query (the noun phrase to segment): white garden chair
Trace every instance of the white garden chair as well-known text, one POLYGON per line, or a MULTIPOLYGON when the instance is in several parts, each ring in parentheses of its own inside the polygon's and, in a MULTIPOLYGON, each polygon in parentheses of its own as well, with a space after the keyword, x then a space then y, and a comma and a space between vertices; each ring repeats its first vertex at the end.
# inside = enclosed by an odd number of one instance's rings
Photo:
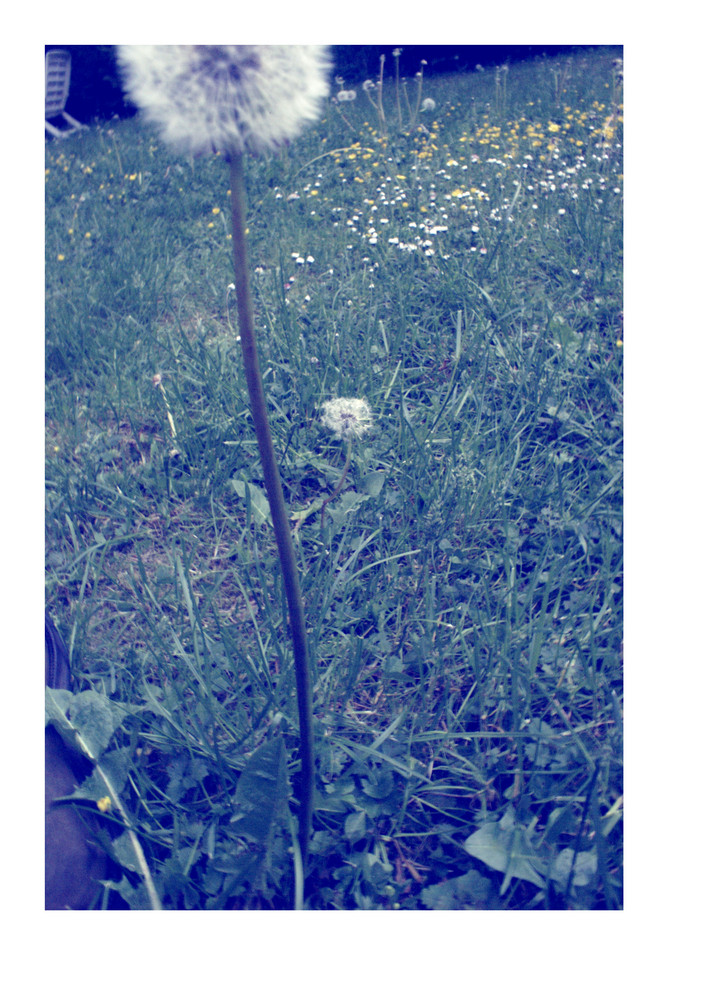
POLYGON ((65 111, 65 104, 69 93, 71 70, 71 55, 68 51, 61 49, 53 49, 46 52, 45 61, 45 130, 57 138, 63 138, 87 127, 75 119, 65 111), (62 117, 70 127, 65 129, 61 129, 50 123, 49 119, 62 117))

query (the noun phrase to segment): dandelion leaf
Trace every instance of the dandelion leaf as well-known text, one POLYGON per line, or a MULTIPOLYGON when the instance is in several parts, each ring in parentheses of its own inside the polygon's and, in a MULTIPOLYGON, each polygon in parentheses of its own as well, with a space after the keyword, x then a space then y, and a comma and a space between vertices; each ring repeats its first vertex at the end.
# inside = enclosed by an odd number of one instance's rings
POLYGON ((510 807, 500 821, 487 821, 467 839, 464 846, 467 852, 495 870, 505 875, 501 889, 501 895, 505 892, 513 878, 523 879, 541 888, 546 885, 542 875, 544 860, 531 845, 527 829, 514 821, 512 811, 510 807))
POLYGON ((91 799, 95 801, 111 795, 120 796, 127 781, 131 765, 131 751, 127 747, 106 752, 97 763, 93 770, 77 789, 76 788, 70 797, 82 799, 91 799))
POLYGON ((277 815, 287 800, 287 782, 285 748, 282 737, 277 737, 258 748, 247 761, 239 776, 234 797, 234 810, 231 820, 232 830, 258 843, 267 843, 277 815))
POLYGON ((83 754, 89 760, 96 761, 108 746, 114 732, 128 713, 126 709, 96 691, 88 690, 76 694, 65 690, 46 688, 46 725, 52 724, 57 730, 67 744, 83 754))
POLYGON ((371 496, 353 491, 348 491, 342 495, 337 503, 329 506, 326 510, 331 516, 337 528, 341 527, 350 515, 358 509, 360 505, 369 500, 371 496))
POLYGON ((597 858, 595 849, 583 852, 577 852, 575 860, 572 848, 566 848, 559 852, 549 873, 550 877, 561 892, 565 892, 569 881, 569 876, 573 865, 572 885, 578 887, 586 886, 595 879, 597 871, 597 858))
POLYGON ((249 513, 250 518, 257 527, 271 523, 270 507, 265 492, 255 484, 233 479, 232 485, 238 495, 245 500, 249 513))
POLYGON ((498 909, 498 903, 493 899, 494 891, 491 882, 473 868, 465 874, 425 888, 422 892, 422 900, 424 904, 434 910, 493 909, 498 909))
POLYGON ((363 488, 365 493, 371 497, 375 497, 379 495, 386 479, 385 473, 381 472, 371 472, 364 479, 363 488))

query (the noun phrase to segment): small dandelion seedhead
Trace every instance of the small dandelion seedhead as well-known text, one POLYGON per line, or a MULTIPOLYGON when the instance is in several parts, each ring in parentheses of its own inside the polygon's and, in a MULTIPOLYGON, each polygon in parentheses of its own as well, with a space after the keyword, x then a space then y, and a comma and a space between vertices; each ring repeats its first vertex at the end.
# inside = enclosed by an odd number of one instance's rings
POLYGON ((428 97, 423 100, 421 110, 424 111, 431 111, 435 109, 435 101, 431 98, 428 97))
POLYGON ((356 438, 360 438, 372 428, 372 415, 368 404, 364 399, 350 398, 336 398, 325 403, 322 408, 323 414, 321 419, 324 426, 333 432, 341 440, 350 441, 356 438))
POLYGON ((118 47, 117 56, 126 93, 169 145, 183 152, 193 154, 222 152, 230 155, 247 151, 258 153, 275 148, 297 136, 305 125, 319 117, 323 100, 328 96, 329 55, 327 47, 315 45, 235 45, 213 46, 188 45, 144 46, 125 45, 118 47))

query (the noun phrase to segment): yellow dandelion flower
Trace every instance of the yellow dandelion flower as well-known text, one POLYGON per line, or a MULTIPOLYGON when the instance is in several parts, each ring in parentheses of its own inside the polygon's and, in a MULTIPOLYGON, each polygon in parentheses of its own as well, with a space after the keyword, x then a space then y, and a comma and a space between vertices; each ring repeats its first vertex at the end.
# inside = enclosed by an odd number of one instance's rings
POLYGON ((104 796, 98 800, 96 804, 98 809, 105 814, 111 810, 112 806, 111 800, 109 796, 104 796))

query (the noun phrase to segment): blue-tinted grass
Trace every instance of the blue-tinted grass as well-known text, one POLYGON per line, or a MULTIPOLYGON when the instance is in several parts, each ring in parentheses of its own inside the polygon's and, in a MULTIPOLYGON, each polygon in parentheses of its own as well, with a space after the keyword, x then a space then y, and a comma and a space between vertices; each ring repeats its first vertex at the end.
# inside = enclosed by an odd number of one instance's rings
MULTIPOLYGON (((327 496, 340 478, 346 451, 319 422, 321 403, 334 396, 365 397, 375 413, 376 429, 357 444, 345 488, 321 520, 310 516, 296 534, 313 661, 319 783, 307 901, 312 908, 617 907, 621 905, 622 365, 622 108, 613 52, 594 51, 566 62, 516 65, 496 84, 494 71, 424 81, 423 94, 436 102, 411 129, 399 129, 394 92, 385 84, 386 133, 361 90, 278 157, 249 162, 249 228, 261 358, 287 500, 293 515, 327 496), (520 836, 540 877, 507 876, 464 848, 469 836, 499 820, 499 836, 520 836)), ((289 825, 281 812, 265 845, 236 832, 234 794, 243 763, 253 750, 283 735, 292 776, 297 768, 295 695, 274 541, 254 497, 262 482, 236 341, 226 171, 223 161, 176 159, 135 119, 47 145, 47 597, 71 645, 78 683, 133 708, 113 739, 133 751, 122 791, 165 907, 290 906, 293 888, 289 825)))

